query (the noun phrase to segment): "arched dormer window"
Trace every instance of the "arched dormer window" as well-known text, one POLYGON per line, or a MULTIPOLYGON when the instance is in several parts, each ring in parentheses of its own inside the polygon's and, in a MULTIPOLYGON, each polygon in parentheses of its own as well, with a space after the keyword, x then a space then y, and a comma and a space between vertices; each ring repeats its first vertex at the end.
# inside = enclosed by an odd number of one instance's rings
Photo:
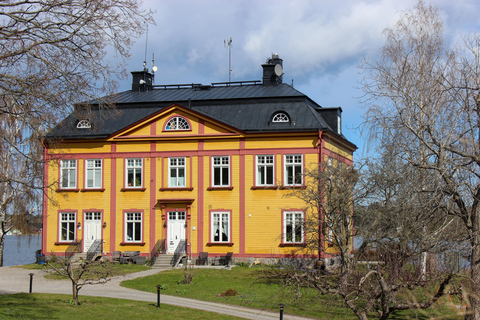
POLYGON ((278 112, 273 116, 272 121, 274 123, 289 123, 290 121, 290 120, 287 114, 283 112, 278 112))
POLYGON ((174 130, 190 130, 190 125, 188 121, 184 118, 179 116, 175 116, 177 117, 174 117, 169 120, 168 121, 165 126, 165 130, 169 130, 167 131, 174 130))
POLYGON ((77 124, 77 126, 76 127, 80 129, 86 129, 91 128, 91 125, 89 121, 87 120, 80 120, 77 124))

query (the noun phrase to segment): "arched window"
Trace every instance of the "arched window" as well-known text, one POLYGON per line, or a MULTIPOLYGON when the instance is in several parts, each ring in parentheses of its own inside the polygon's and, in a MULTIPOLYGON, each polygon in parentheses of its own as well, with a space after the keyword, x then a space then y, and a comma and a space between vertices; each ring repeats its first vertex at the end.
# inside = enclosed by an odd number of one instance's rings
POLYGON ((165 126, 165 130, 190 130, 190 126, 188 122, 185 118, 176 116, 172 118, 167 122, 165 126))
POLYGON ((92 128, 91 127, 91 125, 89 121, 87 120, 80 120, 77 124, 77 128, 82 129, 92 128))
POLYGON ((286 123, 290 122, 289 118, 287 114, 282 112, 278 112, 273 116, 272 121, 274 123, 286 123))

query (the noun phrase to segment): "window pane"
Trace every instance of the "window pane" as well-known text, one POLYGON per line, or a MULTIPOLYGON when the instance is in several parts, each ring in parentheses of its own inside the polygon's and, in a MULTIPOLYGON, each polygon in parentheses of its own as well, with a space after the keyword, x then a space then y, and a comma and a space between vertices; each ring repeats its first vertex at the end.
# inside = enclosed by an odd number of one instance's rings
POLYGON ((219 214, 213 214, 213 227, 214 241, 220 241, 220 227, 219 214))
POLYGON ((127 237, 127 241, 133 241, 133 223, 129 222, 131 223, 127 223, 127 233, 126 231, 127 237))
POLYGON ((273 168, 272 166, 268 166, 266 169, 267 173, 266 171, 266 181, 265 183, 270 185, 273 184, 273 168))
POLYGON ((222 185, 227 186, 229 185, 229 169, 228 167, 224 167, 223 169, 222 167, 222 185))
POLYGON ((221 172, 219 167, 215 167, 214 170, 214 182, 213 182, 215 186, 217 186, 221 184, 221 172))
POLYGON ((289 185, 293 184, 293 167, 291 166, 287 166, 286 169, 287 173, 286 171, 287 177, 287 184, 289 185))
POLYGON ((135 225, 135 230, 134 232, 135 236, 134 240, 137 241, 141 241, 141 224, 140 222, 136 222, 135 225))
POLYGON ((95 181, 94 185, 93 186, 97 188, 100 188, 101 186, 101 169, 95 169, 94 181, 95 181))

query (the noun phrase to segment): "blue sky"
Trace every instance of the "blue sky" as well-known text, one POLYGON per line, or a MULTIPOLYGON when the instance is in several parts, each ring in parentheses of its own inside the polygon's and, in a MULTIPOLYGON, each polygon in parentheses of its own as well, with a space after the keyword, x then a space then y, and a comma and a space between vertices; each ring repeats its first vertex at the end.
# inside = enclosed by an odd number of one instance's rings
MULTIPOLYGON (((345 136, 359 147, 354 157, 359 158, 364 152, 366 145, 357 128, 362 122, 363 108, 359 98, 362 94, 358 82, 361 78, 359 66, 364 59, 375 59, 385 41, 382 31, 393 24, 404 11, 414 6, 415 0, 389 1, 319 0, 315 1, 297 0, 246 0, 158 1, 144 1, 144 7, 155 10, 156 26, 149 26, 147 48, 145 52, 145 37, 137 39, 127 66, 128 71, 141 71, 146 51, 147 66, 150 70, 153 53, 158 70, 155 75, 155 84, 203 83, 222 82, 228 81, 228 49, 224 47, 224 40, 232 37, 232 81, 251 80, 260 80, 262 76, 261 64, 275 52, 283 59, 284 82, 291 84, 293 79, 294 87, 307 95, 323 107, 342 107, 343 131, 345 136)), ((449 41, 480 30, 480 0, 453 1, 449 0, 432 1, 441 9, 446 37, 449 41)), ((130 74, 128 79, 120 82, 120 92, 131 88, 130 74)))

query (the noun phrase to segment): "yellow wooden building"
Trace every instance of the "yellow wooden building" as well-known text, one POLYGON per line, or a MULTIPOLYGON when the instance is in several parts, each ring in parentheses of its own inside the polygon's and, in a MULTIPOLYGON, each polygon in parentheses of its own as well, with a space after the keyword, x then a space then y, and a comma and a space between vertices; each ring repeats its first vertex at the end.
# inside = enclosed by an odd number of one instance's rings
MULTIPOLYGON (((140 256, 149 257, 159 253, 170 254, 185 251, 188 256, 194 258, 201 252, 207 252, 211 258, 233 252, 233 258, 274 258, 285 257, 303 248, 305 244, 302 222, 305 218, 306 205, 294 197, 285 197, 292 189, 305 187, 303 174, 307 168, 331 156, 352 166, 355 147, 341 134, 341 108, 323 108, 302 93, 282 82, 282 60, 275 55, 263 65, 263 80, 224 83, 152 86, 152 73, 146 70, 133 73, 132 89, 115 95, 116 109, 108 110, 99 107, 100 102, 92 101, 89 113, 83 113, 78 109, 47 135, 44 141, 44 182, 48 190, 44 197, 42 253, 62 255, 73 245, 85 253, 98 243, 102 255, 110 256, 117 251, 140 251, 140 256)), ((324 258, 319 252, 303 252, 324 258)))

